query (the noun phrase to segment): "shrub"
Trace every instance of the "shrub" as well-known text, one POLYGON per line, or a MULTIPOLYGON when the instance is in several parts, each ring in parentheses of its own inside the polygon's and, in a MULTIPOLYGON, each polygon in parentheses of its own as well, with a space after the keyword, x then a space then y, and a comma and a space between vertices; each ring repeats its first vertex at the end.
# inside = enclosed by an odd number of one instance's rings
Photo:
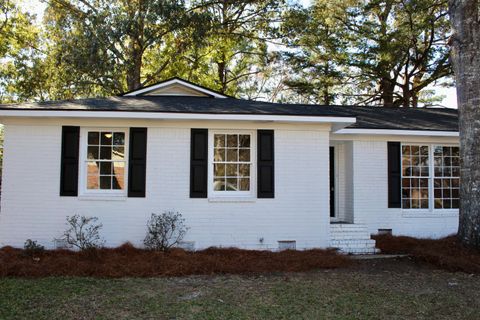
POLYGON ((27 254, 29 256, 33 256, 37 255, 42 254, 45 250, 44 246, 38 244, 37 241, 34 241, 30 239, 27 239, 24 244, 24 248, 25 254, 27 254))
POLYGON ((152 214, 150 219, 147 224, 147 233, 144 242, 145 247, 149 249, 163 251, 167 251, 171 248, 179 243, 184 237, 188 229, 183 222, 185 221, 180 213, 171 211, 167 211, 160 215, 152 214))
POLYGON ((85 250, 98 248, 104 246, 104 240, 100 236, 100 231, 103 226, 101 223, 99 224, 96 223, 98 219, 97 217, 91 217, 81 216, 77 214, 70 217, 68 215, 66 219, 69 227, 64 233, 62 239, 65 240, 68 245, 72 246, 81 250, 85 250))

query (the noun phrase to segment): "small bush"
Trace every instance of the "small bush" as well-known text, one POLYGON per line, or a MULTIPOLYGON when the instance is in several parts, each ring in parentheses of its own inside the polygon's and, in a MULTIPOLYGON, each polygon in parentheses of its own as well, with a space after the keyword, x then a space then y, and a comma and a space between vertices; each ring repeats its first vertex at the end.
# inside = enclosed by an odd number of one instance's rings
POLYGON ((103 226, 101 223, 99 224, 96 223, 98 219, 97 217, 89 217, 76 215, 66 218, 69 228, 65 231, 62 240, 66 241, 68 245, 77 248, 81 250, 87 250, 99 248, 104 245, 104 240, 100 236, 100 231, 103 226))
POLYGON ((145 247, 152 250, 167 251, 171 248, 179 243, 184 237, 188 229, 185 225, 184 221, 185 221, 180 213, 171 211, 167 211, 160 215, 152 214, 150 219, 147 224, 147 233, 144 242, 145 247))
POLYGON ((38 244, 37 241, 34 241, 30 239, 27 239, 24 244, 24 251, 26 255, 31 256, 35 256, 43 253, 45 250, 44 246, 38 244))

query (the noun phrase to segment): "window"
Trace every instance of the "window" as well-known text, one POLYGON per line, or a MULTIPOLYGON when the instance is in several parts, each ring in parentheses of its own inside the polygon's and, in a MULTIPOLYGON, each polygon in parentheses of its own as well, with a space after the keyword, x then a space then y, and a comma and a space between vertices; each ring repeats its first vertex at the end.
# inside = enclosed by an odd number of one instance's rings
POLYGON ((459 147, 445 146, 434 146, 434 197, 435 209, 442 209, 459 208, 459 186, 460 166, 459 147))
POLYGON ((252 168, 252 134, 213 133, 213 178, 213 192, 227 194, 250 193, 252 186, 252 178, 251 174, 252 168))
POLYGON ((118 130, 104 130, 98 131, 88 130, 86 136, 86 156, 84 162, 84 169, 85 189, 89 192, 102 191, 121 192, 125 190, 126 172, 126 148, 125 144, 126 138, 126 132, 118 130))
POLYGON ((423 208, 428 209, 429 205, 429 177, 430 173, 429 168, 429 147, 425 145, 402 145, 402 207, 406 209, 412 209, 423 208))
POLYGON ((459 146, 419 145, 403 145, 402 147, 402 208, 407 209, 458 209, 459 205, 459 181, 460 169, 459 146))

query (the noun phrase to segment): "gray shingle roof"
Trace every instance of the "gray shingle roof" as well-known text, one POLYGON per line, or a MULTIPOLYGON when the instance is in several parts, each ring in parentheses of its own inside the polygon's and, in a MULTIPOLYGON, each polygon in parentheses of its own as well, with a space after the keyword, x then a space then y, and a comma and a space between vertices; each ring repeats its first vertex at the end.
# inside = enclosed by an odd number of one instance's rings
POLYGON ((348 117, 357 117, 357 122, 348 128, 377 129, 412 130, 458 131, 458 113, 456 109, 431 108, 395 108, 340 106, 333 106, 271 103, 230 98, 220 99, 192 97, 168 97, 140 96, 138 97, 114 97, 102 99, 86 99, 59 101, 0 105, 0 110, 35 110, 84 111, 150 112, 187 113, 226 114, 286 115, 299 116, 348 117))

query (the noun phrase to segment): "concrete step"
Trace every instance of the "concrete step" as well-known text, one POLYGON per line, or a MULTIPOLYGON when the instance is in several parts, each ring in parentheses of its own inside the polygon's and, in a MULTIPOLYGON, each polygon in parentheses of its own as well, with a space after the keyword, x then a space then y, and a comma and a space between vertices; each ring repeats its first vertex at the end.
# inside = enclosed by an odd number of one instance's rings
POLYGON ((376 254, 380 253, 380 250, 376 248, 371 248, 367 249, 339 249, 338 252, 345 254, 361 255, 370 254, 376 254))
POLYGON ((333 239, 341 240, 356 239, 370 239, 371 237, 372 236, 368 233, 362 232, 364 233, 348 233, 344 232, 346 233, 331 233, 330 238, 333 239))
POLYGON ((371 239, 371 236, 366 225, 360 224, 330 224, 330 246, 339 250, 339 252, 349 254, 374 254, 380 252, 375 246, 375 240, 371 239))
POLYGON ((375 240, 371 239, 357 239, 353 240, 331 240, 330 243, 331 245, 340 246, 348 246, 363 245, 375 247, 375 240))
POLYGON ((330 239, 333 240, 367 240, 371 239, 371 235, 370 234, 365 232, 361 233, 343 232, 345 233, 331 233, 330 235, 330 239))
POLYGON ((331 232, 336 232, 340 233, 343 232, 363 232, 367 233, 368 231, 368 229, 366 228, 330 228, 331 232))
POLYGON ((340 250, 348 252, 357 251, 369 251, 373 249, 376 249, 375 246, 365 245, 354 245, 350 246, 331 246, 332 248, 336 248, 340 250))
POLYGON ((330 224, 330 229, 333 230, 366 230, 368 229, 366 225, 345 224, 344 224, 330 224))

